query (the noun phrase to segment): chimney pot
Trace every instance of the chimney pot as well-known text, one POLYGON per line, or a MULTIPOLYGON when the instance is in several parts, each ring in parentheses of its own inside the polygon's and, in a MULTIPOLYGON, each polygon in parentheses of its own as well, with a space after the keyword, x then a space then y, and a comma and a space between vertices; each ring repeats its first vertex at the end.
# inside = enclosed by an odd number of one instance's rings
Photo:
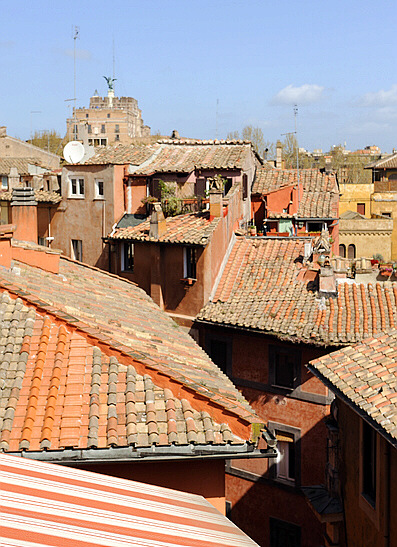
POLYGON ((166 232, 166 220, 163 213, 160 202, 155 202, 157 203, 153 203, 151 216, 150 217, 150 222, 149 237, 153 238, 158 239, 166 232))

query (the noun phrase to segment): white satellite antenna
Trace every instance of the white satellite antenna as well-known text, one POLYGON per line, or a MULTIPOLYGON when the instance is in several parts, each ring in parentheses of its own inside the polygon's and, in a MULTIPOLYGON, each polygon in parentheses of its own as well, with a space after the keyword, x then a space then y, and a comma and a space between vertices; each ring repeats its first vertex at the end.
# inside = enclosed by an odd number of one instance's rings
POLYGON ((86 152, 82 143, 78 141, 71 141, 66 144, 63 150, 63 155, 67 162, 74 164, 80 162, 86 152))

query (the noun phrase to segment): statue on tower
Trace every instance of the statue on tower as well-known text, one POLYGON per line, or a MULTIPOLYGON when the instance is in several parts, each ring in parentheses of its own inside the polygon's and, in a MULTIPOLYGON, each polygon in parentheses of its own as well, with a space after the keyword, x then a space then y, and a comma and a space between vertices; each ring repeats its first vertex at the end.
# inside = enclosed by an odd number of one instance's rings
POLYGON ((108 86, 108 90, 110 91, 114 91, 114 83, 117 79, 115 78, 103 76, 106 81, 108 86))

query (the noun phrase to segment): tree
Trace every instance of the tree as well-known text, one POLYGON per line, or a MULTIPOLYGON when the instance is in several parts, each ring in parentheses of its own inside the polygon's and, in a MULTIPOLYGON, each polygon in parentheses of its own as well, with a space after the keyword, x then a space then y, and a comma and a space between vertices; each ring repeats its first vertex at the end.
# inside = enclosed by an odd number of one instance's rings
POLYGON ((32 138, 29 142, 34 145, 40 148, 56 154, 61 155, 62 154, 63 146, 66 142, 65 138, 62 138, 59 133, 55 130, 45 130, 38 132, 37 130, 34 134, 32 138))
POLYGON ((226 137, 229 140, 241 139, 242 140, 249 140, 252 144, 255 149, 261 157, 265 158, 274 156, 275 149, 274 144, 269 141, 265 141, 262 129, 250 125, 243 127, 241 134, 237 131, 229 132, 226 137))

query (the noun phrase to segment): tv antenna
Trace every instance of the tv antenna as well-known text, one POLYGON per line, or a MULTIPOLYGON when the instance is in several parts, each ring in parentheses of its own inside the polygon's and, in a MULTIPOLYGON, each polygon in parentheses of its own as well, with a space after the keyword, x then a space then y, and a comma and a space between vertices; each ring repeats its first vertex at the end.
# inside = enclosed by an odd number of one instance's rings
MULTIPOLYGON (((298 196, 298 208, 297 212, 299 213, 301 193, 300 186, 300 181, 299 158, 299 150, 297 134, 297 124, 298 106, 295 104, 293 108, 294 118, 294 125, 295 130, 292 132, 290 132, 282 134, 282 136, 291 135, 295 135, 296 155, 297 182, 298 196)), ((298 227, 296 227, 296 235, 297 233, 298 227)))
MULTIPOLYGON (((76 128, 76 41, 79 36, 79 27, 75 26, 74 26, 73 30, 74 50, 74 55, 73 53, 74 61, 74 111, 73 115, 74 125, 76 128)), ((77 137, 77 133, 75 133, 74 138, 76 139, 77 137)))

